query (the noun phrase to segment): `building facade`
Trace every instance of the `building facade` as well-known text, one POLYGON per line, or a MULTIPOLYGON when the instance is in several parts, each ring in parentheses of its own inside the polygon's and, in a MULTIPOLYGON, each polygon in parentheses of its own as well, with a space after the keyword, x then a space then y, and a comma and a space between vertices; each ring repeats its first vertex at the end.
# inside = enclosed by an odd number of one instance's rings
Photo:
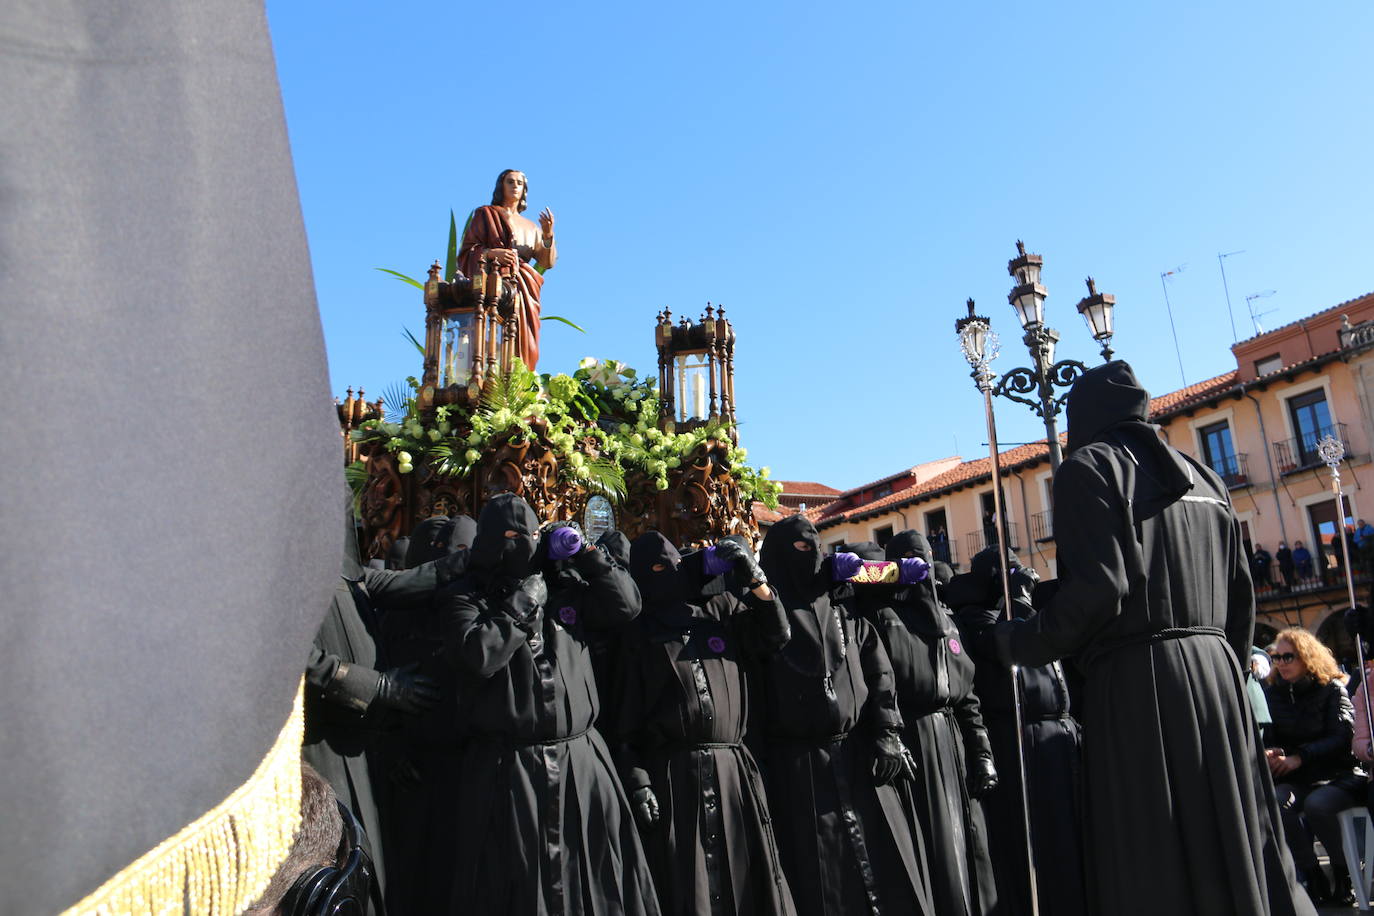
MULTIPOLYGON (((1361 521, 1374 515, 1374 292, 1233 345, 1236 368, 1221 375, 1151 399, 1151 414, 1170 444, 1215 469, 1228 486, 1250 556, 1258 603, 1260 645, 1285 625, 1307 626, 1341 654, 1351 651, 1349 640, 1333 612, 1348 607, 1344 570, 1351 562, 1359 601, 1367 603, 1374 564, 1374 526, 1362 532, 1361 521), (1328 434, 1341 440, 1347 453, 1340 467, 1347 505, 1337 507, 1329 470, 1317 455, 1317 443, 1328 434)), ((860 541, 884 542, 896 532, 912 528, 927 535, 938 556, 960 569, 995 537, 990 458, 967 461, 955 457, 929 462, 833 496, 823 505, 806 507, 828 549, 860 541)), ((1003 451, 1000 465, 1011 546, 1046 579, 1057 575, 1050 468, 1044 441, 1003 451)))

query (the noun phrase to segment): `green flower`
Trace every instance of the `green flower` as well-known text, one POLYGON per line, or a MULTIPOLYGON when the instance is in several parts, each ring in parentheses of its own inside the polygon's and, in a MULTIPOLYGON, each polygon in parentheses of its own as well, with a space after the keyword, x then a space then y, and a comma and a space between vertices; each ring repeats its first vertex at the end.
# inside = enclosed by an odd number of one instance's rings
POLYGON ((430 440, 436 442, 440 440, 442 433, 437 429, 429 430, 428 433, 430 440))
POLYGON ((481 453, 475 449, 468 449, 464 455, 466 462, 471 465, 476 464, 480 459, 481 453))
POLYGON ((666 478, 659 478, 655 480, 655 486, 657 490, 662 491, 667 490, 669 485, 666 478))
POLYGON ((408 463, 402 463, 398 465, 398 472, 402 474, 407 474, 413 472, 413 464, 406 462, 408 463))
POLYGON ((471 446, 475 446, 480 444, 482 440, 482 435, 478 432, 474 430, 467 438, 467 444, 471 446))

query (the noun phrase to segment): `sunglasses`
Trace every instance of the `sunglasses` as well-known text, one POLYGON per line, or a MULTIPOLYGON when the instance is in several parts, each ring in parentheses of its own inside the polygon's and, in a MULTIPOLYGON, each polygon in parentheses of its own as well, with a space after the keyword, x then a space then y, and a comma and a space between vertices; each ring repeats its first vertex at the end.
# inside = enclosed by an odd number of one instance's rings
POLYGON ((1286 653, 1272 653, 1268 656, 1275 662, 1284 663, 1291 663, 1298 658, 1297 654, 1293 652, 1288 652, 1286 653))

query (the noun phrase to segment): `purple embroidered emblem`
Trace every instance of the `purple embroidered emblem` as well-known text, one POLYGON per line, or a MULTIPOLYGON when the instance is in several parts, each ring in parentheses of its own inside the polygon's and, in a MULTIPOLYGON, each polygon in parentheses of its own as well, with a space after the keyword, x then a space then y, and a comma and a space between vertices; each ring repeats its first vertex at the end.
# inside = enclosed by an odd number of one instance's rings
POLYGON ((950 650, 955 655, 961 654, 962 648, 960 641, 956 638, 950 638, 948 642, 950 650))
POLYGON ((707 641, 708 647, 714 652, 718 654, 723 653, 726 647, 726 643, 724 639, 718 636, 712 636, 707 641))
POLYGON ((570 626, 576 623, 577 619, 577 612, 572 606, 563 606, 558 613, 559 619, 566 625, 570 626))

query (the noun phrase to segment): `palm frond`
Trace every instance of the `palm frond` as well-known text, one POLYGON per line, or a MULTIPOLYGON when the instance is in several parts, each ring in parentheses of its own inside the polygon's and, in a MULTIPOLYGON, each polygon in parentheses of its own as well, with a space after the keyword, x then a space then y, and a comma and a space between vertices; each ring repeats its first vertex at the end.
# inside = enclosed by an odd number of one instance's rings
POLYGON ((401 281, 418 289, 424 290, 425 285, 416 279, 391 269, 376 267, 375 270, 388 274, 401 281))
POLYGON ((590 477, 582 482, 589 491, 608 497, 614 503, 618 503, 626 497, 626 487, 624 471, 615 461, 605 458, 595 458, 587 461, 583 466, 589 471, 590 477))
POLYGON ((525 411, 534 403, 538 396, 539 389, 537 376, 518 363, 508 372, 497 376, 482 394, 482 407, 492 414, 503 409, 509 411, 517 418, 523 416, 525 411))
POLYGON ((403 336, 409 340, 423 358, 425 354, 425 347, 408 328, 403 327, 403 336))
POLYGON ((560 322, 569 326, 582 333, 586 333, 585 329, 570 320, 560 316, 552 315, 541 315, 541 322, 546 321, 553 321, 560 322))
POLYGON ((399 423, 403 421, 408 413, 413 394, 413 390, 407 381, 397 381, 389 384, 383 391, 383 399, 385 412, 384 419, 391 423, 399 423))
POLYGON ((457 272, 457 263, 458 241, 455 216, 453 210, 450 210, 450 227, 446 257, 444 277, 446 281, 452 282, 457 272))

